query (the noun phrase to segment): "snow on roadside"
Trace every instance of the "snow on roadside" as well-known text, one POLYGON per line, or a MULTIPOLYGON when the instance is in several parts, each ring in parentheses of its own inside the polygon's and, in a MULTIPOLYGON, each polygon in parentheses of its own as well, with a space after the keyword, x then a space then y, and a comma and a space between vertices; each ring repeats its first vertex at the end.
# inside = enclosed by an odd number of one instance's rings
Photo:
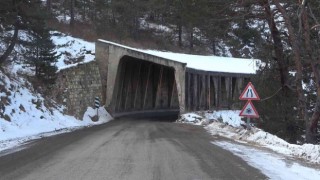
POLYGON ((194 113, 189 113, 185 114, 181 115, 181 116, 177 121, 177 122, 184 123, 191 123, 197 125, 204 125, 208 124, 209 121, 205 118, 201 116, 194 113))
POLYGON ((182 114, 180 118, 176 121, 183 123, 191 123, 197 125, 207 125, 211 122, 218 121, 223 123, 234 127, 238 127, 242 124, 244 124, 238 114, 241 112, 238 110, 222 110, 220 111, 215 111, 209 112, 211 111, 203 112, 198 112, 182 114))
MULTIPOLYGON (((197 117, 198 121, 186 121, 186 115, 188 118, 188 114, 182 115, 179 122, 190 123, 198 125, 206 125, 205 128, 210 134, 220 136, 235 140, 242 143, 247 143, 258 146, 262 146, 270 149, 278 153, 293 157, 301 158, 307 160, 308 162, 320 164, 320 145, 316 145, 308 144, 301 145, 291 144, 276 136, 253 126, 250 131, 241 126, 244 123, 239 116, 239 111, 214 111, 211 113, 206 112, 204 113, 196 113, 201 117, 197 117), (202 123, 203 122, 210 122, 210 124, 202 123)), ((193 114, 195 113, 188 113, 193 114)))
POLYGON ((256 167, 260 170, 267 176, 271 179, 276 180, 299 179, 309 180, 320 179, 320 173, 318 169, 311 168, 303 166, 290 160, 284 160, 281 156, 271 153, 264 152, 247 146, 231 143, 223 141, 216 141, 212 143, 221 147, 229 151, 243 159, 247 162, 254 167, 256 167))
POLYGON ((22 118, 20 122, 9 122, 3 121, 5 122, 0 121, 0 126, 2 127, 2 131, 0 131, 0 153, 7 150, 12 148, 16 148, 30 141, 63 133, 71 132, 79 129, 109 122, 112 118, 110 114, 102 107, 99 108, 99 119, 96 121, 92 121, 92 117, 96 115, 96 109, 89 107, 85 113, 82 121, 74 118, 75 117, 64 115, 60 112, 56 112, 51 116, 55 116, 55 120, 43 120, 39 125, 39 119, 33 119, 33 123, 23 127, 18 125, 24 123, 22 118))
POLYGON ((91 108, 93 107, 88 107, 86 112, 84 113, 83 118, 83 122, 86 122, 90 124, 100 124, 109 122, 112 118, 112 116, 108 113, 104 107, 100 107, 98 110, 98 114, 99 118, 98 120, 93 122, 92 120, 97 114, 97 109, 91 108))
POLYGON ((222 121, 224 123, 234 127, 238 127, 242 124, 244 124, 242 120, 241 122, 241 117, 239 117, 240 111, 241 110, 222 110, 218 111, 213 111, 212 113, 208 112, 205 113, 205 117, 208 119, 212 119, 212 120, 216 119, 222 121))
POLYGON ((291 144, 278 137, 274 135, 264 131, 258 128, 254 127, 249 131, 242 127, 233 127, 222 124, 217 122, 213 122, 213 123, 205 127, 212 135, 218 135, 239 141, 240 142, 244 142, 249 143, 255 145, 266 147, 276 152, 289 156, 301 158, 313 163, 320 163, 320 145, 305 144, 301 145, 291 144))

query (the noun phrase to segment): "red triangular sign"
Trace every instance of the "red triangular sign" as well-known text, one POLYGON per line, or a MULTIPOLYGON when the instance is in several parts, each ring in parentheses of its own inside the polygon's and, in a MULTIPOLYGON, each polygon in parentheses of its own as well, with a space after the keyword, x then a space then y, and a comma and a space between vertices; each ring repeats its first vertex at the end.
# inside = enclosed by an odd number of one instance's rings
POLYGON ((242 116, 252 118, 259 118, 259 115, 257 111, 251 101, 248 101, 243 108, 240 113, 239 116, 242 116))
POLYGON ((241 100, 260 100, 260 98, 254 87, 251 82, 249 82, 245 89, 242 93, 239 98, 241 100))

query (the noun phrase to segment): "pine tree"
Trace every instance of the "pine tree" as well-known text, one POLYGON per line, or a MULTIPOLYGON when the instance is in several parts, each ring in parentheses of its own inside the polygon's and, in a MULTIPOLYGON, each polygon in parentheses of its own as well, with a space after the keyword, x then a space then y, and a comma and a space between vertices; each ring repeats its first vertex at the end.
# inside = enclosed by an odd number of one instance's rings
POLYGON ((38 71, 38 77, 45 81, 43 82, 50 83, 54 83, 55 77, 56 79, 56 74, 57 68, 55 64, 57 61, 59 56, 57 56, 57 52, 55 50, 55 46, 52 41, 48 30, 46 29, 45 29, 39 40, 40 40, 38 45, 40 50, 39 52, 38 71))
POLYGON ((44 83, 51 84, 55 82, 57 68, 55 64, 57 61, 59 57, 56 51, 55 50, 55 46, 51 40, 51 36, 48 29, 46 28, 45 28, 41 31, 36 33, 32 33, 33 38, 31 42, 28 43, 28 50, 26 56, 27 60, 30 65, 34 67, 35 71, 35 76, 44 82, 44 83))
POLYGON ((29 29, 29 33, 30 39, 29 41, 24 43, 27 50, 26 51, 25 56, 27 63, 34 67, 35 76, 39 79, 48 84, 54 83, 55 77, 56 79, 56 74, 57 68, 55 64, 59 57, 57 54, 55 46, 52 42, 50 32, 45 23, 46 17, 45 15, 39 16, 43 11, 39 10, 38 12, 35 12, 32 24, 29 29))

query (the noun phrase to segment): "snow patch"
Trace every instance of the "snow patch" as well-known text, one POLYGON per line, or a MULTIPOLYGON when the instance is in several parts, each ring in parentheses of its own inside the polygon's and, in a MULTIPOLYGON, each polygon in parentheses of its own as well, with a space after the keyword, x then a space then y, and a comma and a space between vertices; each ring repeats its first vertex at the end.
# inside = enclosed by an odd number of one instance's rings
POLYGON ((52 36, 52 40, 55 45, 56 45, 58 54, 62 54, 61 55, 56 64, 59 70, 72 67, 77 65, 79 63, 85 63, 93 61, 95 58, 95 43, 93 42, 88 42, 81 39, 72 37, 62 33, 55 31, 51 32, 52 36))
POLYGON ((230 151, 237 156, 243 159, 251 165, 258 168, 260 170, 271 179, 274 180, 300 179, 309 180, 320 179, 320 174, 319 170, 303 166, 297 163, 293 162, 289 160, 284 160, 281 156, 269 153, 249 147, 242 145, 227 142, 223 141, 219 141, 217 142, 212 142, 212 143, 221 147, 226 150, 230 151))
POLYGON ((181 116, 177 121, 183 123, 189 123, 197 125, 208 125, 210 121, 211 122, 215 122, 214 121, 218 122, 235 127, 238 127, 242 125, 240 124, 244 124, 244 123, 239 116, 240 111, 238 110, 223 110, 219 111, 214 111, 198 112, 183 114, 181 116))
POLYGON ((221 124, 221 123, 214 122, 206 127, 205 128, 213 135, 217 135, 225 137, 236 140, 240 142, 244 142, 249 143, 254 145, 266 147, 276 152, 293 157, 301 158, 313 163, 320 163, 320 145, 305 144, 301 145, 291 144, 276 136, 253 126, 250 131, 242 127, 237 127, 237 128, 221 124))

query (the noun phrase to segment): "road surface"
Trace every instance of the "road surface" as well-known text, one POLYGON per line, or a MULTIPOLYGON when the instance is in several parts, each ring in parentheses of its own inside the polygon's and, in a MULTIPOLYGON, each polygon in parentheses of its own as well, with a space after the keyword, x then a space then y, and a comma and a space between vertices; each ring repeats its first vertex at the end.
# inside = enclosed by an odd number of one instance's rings
POLYGON ((254 179, 267 179, 260 171, 250 166, 245 162, 239 158, 211 143, 215 139, 207 133, 203 128, 191 125, 172 123, 160 120, 140 119, 131 119, 127 118, 112 121, 106 124, 85 129, 70 133, 42 139, 34 143, 28 148, 18 152, 0 157, 0 179, 27 179, 38 180, 42 179, 51 180, 56 180, 60 179, 67 180, 93 179, 102 180, 182 180, 237 179, 249 180, 254 179))

